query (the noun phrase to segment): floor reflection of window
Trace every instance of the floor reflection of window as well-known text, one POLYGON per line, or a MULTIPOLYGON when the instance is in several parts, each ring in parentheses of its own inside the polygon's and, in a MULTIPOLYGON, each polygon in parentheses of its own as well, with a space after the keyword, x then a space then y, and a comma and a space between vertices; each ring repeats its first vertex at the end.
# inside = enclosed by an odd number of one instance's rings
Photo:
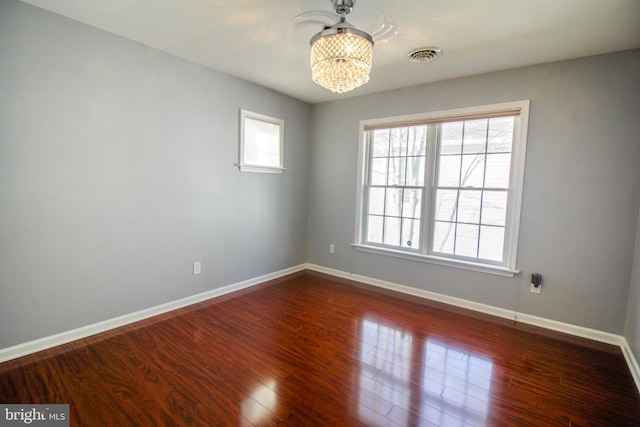
POLYGON ((439 397, 431 397, 423 401, 421 407, 421 417, 438 425, 450 424, 452 419, 459 420, 475 426, 482 426, 486 424, 490 395, 492 368, 492 361, 445 345, 437 341, 427 340, 425 344, 425 354, 424 359, 426 363, 423 375, 423 384, 436 382, 445 386, 439 397))
POLYGON ((363 320, 362 327, 360 358, 361 364, 358 399, 359 403, 359 417, 361 421, 371 426, 389 425, 386 416, 394 405, 408 406, 410 399, 410 389, 412 350, 412 336, 405 332, 379 323, 373 320, 363 320))
POLYGON ((242 416, 250 422, 254 424, 258 424, 264 421, 275 409, 277 404, 276 383, 275 379, 271 379, 255 388, 250 397, 243 402, 242 407, 242 416))
POLYGON ((361 323, 360 368, 358 380, 358 414, 360 421, 370 426, 404 425, 424 425, 483 426, 487 424, 493 364, 490 360, 432 339, 427 338, 423 345, 423 338, 371 319, 366 319, 361 323))

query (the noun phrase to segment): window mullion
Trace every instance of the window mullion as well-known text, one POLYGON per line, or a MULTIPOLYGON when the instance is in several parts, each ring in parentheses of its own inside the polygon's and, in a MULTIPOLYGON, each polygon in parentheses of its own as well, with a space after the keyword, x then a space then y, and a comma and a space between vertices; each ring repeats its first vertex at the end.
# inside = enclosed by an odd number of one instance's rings
POLYGON ((480 201, 478 223, 478 234, 477 241, 476 256, 479 256, 480 252, 482 221, 483 223, 483 204, 485 192, 484 191, 486 185, 486 181, 488 158, 489 132, 491 121, 488 119, 485 136, 484 151, 484 163, 482 181, 482 188, 480 191, 480 201))
POLYGON ((373 163, 374 159, 373 152, 373 140, 374 136, 372 131, 367 132, 366 145, 366 149, 364 153, 367 159, 366 166, 367 164, 367 169, 365 172, 366 181, 365 192, 363 199, 364 206, 362 210, 365 214, 362 219, 365 227, 361 231, 361 240, 365 240, 368 241, 368 236, 370 213, 369 211, 370 207, 370 196, 371 188, 376 186, 372 183, 373 179, 372 175, 373 171, 373 163))
POLYGON ((440 125, 427 125, 427 133, 426 160, 422 204, 422 236, 421 241, 423 246, 422 253, 429 254, 432 252, 433 241, 432 243, 435 214, 435 185, 437 173, 437 165, 438 151, 437 143, 440 125))
MULTIPOLYGON (((404 207, 404 201, 405 193, 407 186, 407 178, 409 158, 409 140, 410 128, 407 128, 406 137, 405 144, 406 142, 406 150, 404 154, 404 169, 402 187, 400 203, 400 247, 402 247, 404 240, 403 241, 405 221, 404 220, 405 216, 404 207)), ((402 149, 400 153, 402 155, 402 149)))
POLYGON ((387 156, 387 163, 386 172, 387 170, 386 185, 384 195, 383 204, 382 233, 382 244, 385 245, 386 239, 387 217, 388 219, 387 210, 387 200, 389 192, 390 184, 389 180, 390 178, 390 173, 391 161, 392 155, 391 132, 389 132, 387 144, 388 149, 387 156))

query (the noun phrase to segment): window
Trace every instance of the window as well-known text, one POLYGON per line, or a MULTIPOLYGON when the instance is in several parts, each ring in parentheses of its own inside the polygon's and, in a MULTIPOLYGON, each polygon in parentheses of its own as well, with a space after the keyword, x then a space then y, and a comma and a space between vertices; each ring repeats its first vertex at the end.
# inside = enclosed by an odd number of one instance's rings
POLYGON ((240 118, 239 167, 241 171, 251 172, 274 173, 282 173, 284 169, 283 164, 283 131, 284 121, 282 120, 240 109, 240 118))
POLYGON ((362 136, 360 151, 357 224, 355 246, 359 249, 499 274, 512 275, 516 272, 516 256, 526 145, 526 135, 529 101, 507 103, 386 119, 367 120, 361 123, 362 136))

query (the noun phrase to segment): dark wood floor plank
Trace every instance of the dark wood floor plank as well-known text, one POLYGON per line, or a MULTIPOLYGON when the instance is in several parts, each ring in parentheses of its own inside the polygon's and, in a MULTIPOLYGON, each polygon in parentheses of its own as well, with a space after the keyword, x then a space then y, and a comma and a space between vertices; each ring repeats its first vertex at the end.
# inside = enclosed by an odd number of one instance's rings
POLYGON ((555 425, 640 426, 640 398, 619 348, 344 280, 315 272, 302 272, 59 347, 0 364, 0 402, 5 403, 69 403, 71 410, 71 426, 139 426, 143 425, 298 426, 551 426, 555 425))

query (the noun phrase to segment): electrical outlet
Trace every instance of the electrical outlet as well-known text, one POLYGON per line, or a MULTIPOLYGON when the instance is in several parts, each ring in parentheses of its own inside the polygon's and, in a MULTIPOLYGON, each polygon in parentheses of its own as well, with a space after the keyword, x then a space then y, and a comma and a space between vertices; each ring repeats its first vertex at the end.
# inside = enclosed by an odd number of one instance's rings
POLYGON ((530 292, 536 294, 541 294, 541 285, 538 285, 537 287, 532 283, 531 282, 530 292))
POLYGON ((329 253, 334 254, 335 252, 335 246, 334 244, 330 244, 329 247, 329 253))
POLYGON ((201 274, 201 261, 197 261, 193 262, 193 275, 197 275, 201 274))

